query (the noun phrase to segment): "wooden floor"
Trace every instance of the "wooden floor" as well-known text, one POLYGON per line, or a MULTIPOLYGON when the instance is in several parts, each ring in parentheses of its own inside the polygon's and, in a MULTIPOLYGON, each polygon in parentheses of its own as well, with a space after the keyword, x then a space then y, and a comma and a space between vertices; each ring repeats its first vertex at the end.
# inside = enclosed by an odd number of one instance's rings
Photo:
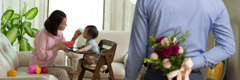
MULTIPOLYGON (((143 67, 142 68, 136 80, 140 80, 143 73, 146 69, 147 68, 143 67)), ((83 80, 92 80, 88 78, 87 78, 83 78, 83 80)), ((76 75, 73 80, 77 80, 77 79, 76 75)), ((100 79, 103 80, 109 80, 107 79, 100 79)))

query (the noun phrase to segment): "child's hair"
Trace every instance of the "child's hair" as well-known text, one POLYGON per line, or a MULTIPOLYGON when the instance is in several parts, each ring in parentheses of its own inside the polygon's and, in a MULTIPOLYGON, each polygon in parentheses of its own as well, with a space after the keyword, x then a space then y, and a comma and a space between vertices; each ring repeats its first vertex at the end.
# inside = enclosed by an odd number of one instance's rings
POLYGON ((92 25, 88 25, 86 28, 88 29, 87 34, 91 36, 93 39, 97 38, 98 34, 98 30, 97 30, 96 26, 92 25))

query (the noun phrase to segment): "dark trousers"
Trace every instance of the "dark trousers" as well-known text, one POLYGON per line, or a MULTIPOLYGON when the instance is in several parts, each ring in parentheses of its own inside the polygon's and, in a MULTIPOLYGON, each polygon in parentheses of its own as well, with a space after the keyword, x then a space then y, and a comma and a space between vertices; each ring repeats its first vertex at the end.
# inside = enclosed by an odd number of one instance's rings
MULTIPOLYGON (((146 69, 148 70, 144 72, 141 78, 141 80, 167 80, 169 79, 165 76, 163 76, 164 72, 163 71, 151 69, 149 68, 150 69, 146 69)), ((189 75, 190 80, 203 80, 203 76, 201 72, 200 71, 196 72, 192 71, 194 72, 190 72, 192 73, 189 75)), ((174 78, 173 80, 175 80, 174 78)))

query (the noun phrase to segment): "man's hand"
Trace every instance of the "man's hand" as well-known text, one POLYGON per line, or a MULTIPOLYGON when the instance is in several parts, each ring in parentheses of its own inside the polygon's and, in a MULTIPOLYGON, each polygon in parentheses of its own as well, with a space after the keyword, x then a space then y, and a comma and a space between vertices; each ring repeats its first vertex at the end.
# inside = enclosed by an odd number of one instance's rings
POLYGON ((182 79, 185 80, 189 80, 189 76, 192 70, 193 63, 192 62, 191 58, 187 57, 189 58, 185 59, 182 65, 181 70, 182 79))
POLYGON ((167 76, 168 80, 171 80, 175 77, 177 77, 177 80, 189 80, 189 76, 192 70, 193 63, 192 62, 191 58, 187 58, 187 60, 186 58, 184 62, 183 62, 181 67, 180 70, 171 71, 171 72, 167 74, 167 76))

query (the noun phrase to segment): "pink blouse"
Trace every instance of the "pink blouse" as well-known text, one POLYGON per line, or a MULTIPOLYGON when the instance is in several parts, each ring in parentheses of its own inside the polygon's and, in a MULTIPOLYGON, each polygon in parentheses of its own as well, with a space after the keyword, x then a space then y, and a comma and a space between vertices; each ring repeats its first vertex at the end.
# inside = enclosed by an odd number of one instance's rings
POLYGON ((39 30, 36 35, 36 37, 34 41, 34 48, 32 53, 31 62, 30 60, 30 65, 39 65, 39 67, 54 67, 54 61, 57 55, 57 52, 55 53, 52 52, 52 49, 61 42, 65 41, 65 37, 64 39, 62 31, 58 30, 58 36, 55 36, 50 33, 44 28, 44 29, 39 30))

